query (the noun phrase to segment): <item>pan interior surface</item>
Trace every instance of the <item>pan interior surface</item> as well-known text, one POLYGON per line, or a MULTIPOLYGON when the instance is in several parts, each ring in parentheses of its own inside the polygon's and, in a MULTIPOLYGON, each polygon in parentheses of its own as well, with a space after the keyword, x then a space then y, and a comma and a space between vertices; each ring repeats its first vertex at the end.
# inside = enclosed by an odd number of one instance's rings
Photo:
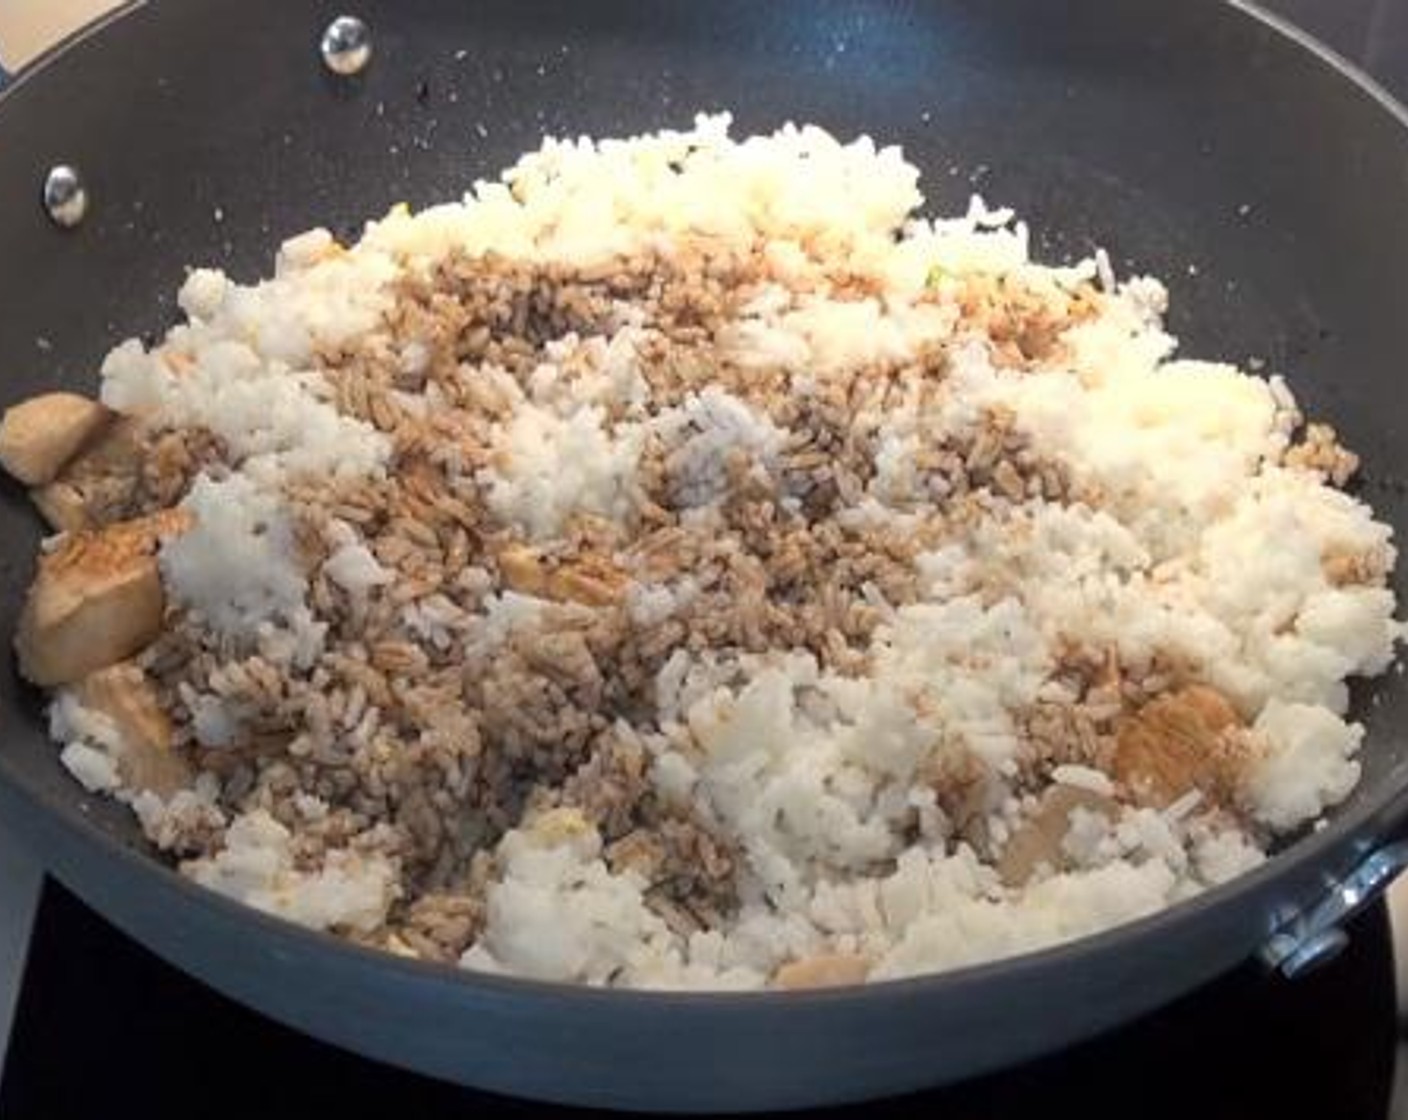
MULTIPOLYGON (((322 223, 345 237, 400 200, 417 206, 456 197, 477 177, 492 175, 546 135, 617 135, 686 124, 696 111, 732 110, 740 133, 800 120, 901 145, 922 172, 929 213, 961 211, 972 192, 1016 209, 1036 233, 1035 256, 1068 261, 1105 246, 1119 274, 1152 273, 1171 287, 1171 328, 1188 356, 1258 361, 1287 378, 1309 411, 1330 420, 1367 463, 1360 492, 1388 522, 1404 524, 1408 492, 1401 414, 1391 406, 1408 337, 1394 298, 1408 237, 1408 165, 1397 123, 1334 72, 1222 5, 1129 3, 1112 12, 1090 0, 1057 18, 1036 0, 1005 0, 976 11, 958 3, 723 5, 647 18, 635 4, 483 4, 469 17, 453 5, 419 1, 363 7, 375 30, 376 63, 352 82, 333 78, 317 64, 318 6, 285 4, 256 27, 242 27, 232 4, 147 6, 63 54, 8 94, 0 120, 0 198, 8 227, 0 290, 4 404, 56 385, 92 392, 101 356, 122 337, 154 337, 174 320, 173 294, 188 266, 214 264, 246 282, 267 271, 282 237, 322 223), (49 227, 34 199, 45 167, 60 160, 83 167, 95 199, 91 219, 71 234, 49 227), (121 63, 138 46, 160 63, 138 75, 121 63)), ((80 799, 41 738, 38 704, 6 664, 3 701, 18 712, 1 766, 68 813, 80 799)), ((6 486, 1 511, 0 597, 12 618, 31 571, 39 526, 19 488, 6 486)), ((1370 735, 1359 799, 1376 797, 1404 760, 1392 736, 1370 735)), ((1393 674, 1360 693, 1358 707, 1376 729, 1399 720, 1408 690, 1393 674)), ((94 804, 88 813, 112 834, 132 840, 127 814, 94 804)))
MULTIPOLYGON (((247 282, 268 271, 281 238, 319 224, 345 239, 398 201, 418 207, 458 196, 475 178, 492 176, 547 134, 612 136, 686 125, 697 111, 732 110, 737 133, 770 130, 791 119, 899 145, 920 169, 930 215, 964 210, 972 192, 1016 210, 1035 233, 1034 257, 1066 262, 1106 247, 1119 275, 1150 273, 1170 286, 1171 328, 1187 357, 1259 362, 1286 377, 1307 411, 1332 423, 1366 464, 1359 492, 1387 522, 1408 526, 1408 423, 1400 402, 1408 323, 1398 296, 1408 255, 1408 142, 1401 121, 1341 73, 1246 14, 1219 2, 995 0, 983 5, 937 0, 693 4, 491 0, 470 7, 436 0, 367 0, 356 11, 374 29, 373 63, 352 80, 329 74, 316 54, 327 5, 300 1, 264 6, 255 21, 240 0, 157 0, 49 60, 0 99, 0 406, 57 386, 91 393, 103 354, 125 336, 156 336, 175 319, 172 298, 188 266, 214 265, 247 282), (62 161, 82 168, 93 196, 88 219, 73 232, 53 228, 36 201, 45 169, 62 161)), ((8 640, 0 654, 0 780, 65 829, 144 849, 127 808, 85 795, 60 766, 44 731, 40 699, 17 679, 8 640)), ((1408 681, 1393 673, 1356 693, 1356 713, 1368 723, 1360 787, 1315 844, 1342 844, 1398 810, 1408 773, 1399 728, 1408 717, 1408 681)), ((0 601, 11 626, 29 579, 40 530, 23 491, 7 485, 0 494, 0 601)))

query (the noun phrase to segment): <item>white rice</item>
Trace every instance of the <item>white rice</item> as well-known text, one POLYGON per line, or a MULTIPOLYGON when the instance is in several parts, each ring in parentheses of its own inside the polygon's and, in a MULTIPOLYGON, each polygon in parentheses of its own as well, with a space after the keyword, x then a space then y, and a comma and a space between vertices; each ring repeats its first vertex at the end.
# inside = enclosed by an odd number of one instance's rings
POLYGON ((198 883, 257 908, 317 929, 338 928, 369 931, 381 924, 396 893, 395 867, 378 855, 363 855, 347 848, 328 852, 323 868, 313 872, 296 869, 289 843, 292 834, 263 810, 257 810, 238 817, 228 828, 224 850, 214 857, 186 862, 181 870, 198 883))
MULTIPOLYGON (((925 599, 890 611, 875 639, 872 674, 859 679, 828 674, 801 650, 719 660, 678 650, 656 680, 662 726, 646 739, 659 797, 695 804, 744 851, 743 907, 724 929, 682 936, 648 908, 642 878, 608 869, 592 826, 558 819, 527 823, 499 843, 485 930, 463 965, 550 979, 672 987, 758 987, 785 961, 824 951, 866 955, 874 978, 905 975, 1022 952, 1147 914, 1254 866, 1265 854, 1247 832, 1210 826, 1193 805, 1074 816, 1064 850, 1075 866, 1013 889, 968 847, 934 840, 940 813, 920 771, 956 742, 1008 780, 1022 744, 1015 714, 1050 692, 1060 640, 1073 637, 1138 666, 1160 651, 1183 655, 1235 703, 1263 749, 1247 781, 1248 810, 1273 835, 1316 821, 1355 787, 1362 727, 1346 720, 1346 678, 1384 672, 1402 633, 1390 590, 1330 585, 1320 562, 1329 551, 1392 553, 1389 529, 1364 505, 1308 472, 1277 465, 1298 419, 1289 389, 1223 364, 1178 359, 1160 321, 1167 295, 1149 278, 1117 285, 1105 254, 1064 271, 1030 263, 1026 228, 977 201, 963 218, 921 220, 917 169, 865 137, 845 145, 813 126, 735 142, 723 117, 701 117, 693 129, 622 140, 551 140, 459 203, 385 216, 348 252, 319 230, 284 243, 275 279, 246 288, 211 270, 192 271, 179 300, 189 319, 153 351, 129 341, 103 364, 105 401, 218 433, 241 461, 230 478, 198 480, 188 500, 198 527, 162 550, 168 590, 219 630, 307 660, 318 645, 277 488, 294 471, 372 475, 385 468, 386 440, 336 412, 312 363, 313 351, 377 332, 388 284, 454 249, 590 265, 686 237, 761 249, 780 274, 814 277, 827 254, 882 285, 882 297, 846 300, 778 285, 758 295, 723 343, 743 367, 785 367, 799 395, 860 364, 905 361, 941 340, 950 345, 950 391, 933 403, 874 418, 877 476, 849 516, 893 525, 942 499, 919 489, 913 458, 937 434, 972 429, 982 407, 1003 406, 1035 450, 1105 496, 1101 508, 1030 501, 1014 517, 1020 531, 991 532, 919 557, 925 599), (1035 287, 1097 276, 1111 298, 1101 316, 1068 332, 1065 365, 1021 373, 995 367, 981 348, 952 344, 953 313, 921 297, 931 283, 970 273, 1017 276, 1035 287), (997 572, 1011 574, 1006 595, 984 594, 997 572), (905 839, 916 813, 923 839, 905 839)), ((706 510, 722 496, 725 455, 741 448, 765 471, 788 435, 724 390, 705 390, 666 416, 644 420, 631 325, 608 340, 561 339, 514 409, 481 480, 492 513, 534 539, 549 539, 577 512, 622 521, 634 511, 634 479, 647 436, 663 439, 684 503, 706 510), (569 381, 558 375, 569 356, 594 372, 569 381)), ((257 811, 230 823, 223 853, 183 868, 210 888, 317 928, 375 929, 393 900, 394 868, 379 857, 340 852, 316 872, 293 867, 287 828, 257 811)), ((542 601, 511 593, 493 597, 467 633, 430 599, 407 608, 407 627, 430 640, 491 650, 541 617, 542 601)), ((55 717, 66 765, 92 790, 119 784, 102 729, 55 717)), ((329 579, 361 595, 391 578, 352 532, 325 562, 329 579)), ((669 618, 691 589, 661 586, 631 590, 630 615, 643 626, 669 618)), ((1114 788, 1103 771, 1064 765, 1054 781, 1107 796, 1114 788)), ((1019 809, 998 794, 987 808, 997 837, 1008 832, 1019 809)), ((228 735, 226 714, 210 708, 196 730, 209 743, 228 735)))

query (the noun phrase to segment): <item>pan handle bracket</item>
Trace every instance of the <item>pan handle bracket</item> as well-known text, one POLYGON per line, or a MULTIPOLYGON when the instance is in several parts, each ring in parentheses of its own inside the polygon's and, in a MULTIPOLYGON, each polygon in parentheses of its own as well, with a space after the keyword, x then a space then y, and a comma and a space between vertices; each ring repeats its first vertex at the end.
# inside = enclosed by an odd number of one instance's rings
POLYGON ((1408 840, 1391 843, 1376 849, 1361 860, 1350 872, 1332 884, 1325 898, 1310 910, 1289 913, 1260 951, 1260 958, 1269 967, 1289 979, 1295 979, 1332 960, 1349 942, 1342 925, 1384 892, 1392 881, 1408 867, 1408 840))

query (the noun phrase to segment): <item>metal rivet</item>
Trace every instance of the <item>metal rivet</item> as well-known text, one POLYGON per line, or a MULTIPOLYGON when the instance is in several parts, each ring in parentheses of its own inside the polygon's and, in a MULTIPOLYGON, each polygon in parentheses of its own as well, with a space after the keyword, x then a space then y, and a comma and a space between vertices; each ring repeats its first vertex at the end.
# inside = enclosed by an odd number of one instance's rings
POLYGON ((1282 906, 1275 915, 1274 932, 1259 951, 1262 961, 1289 978, 1299 977, 1334 959, 1349 942, 1342 925, 1383 893, 1396 877, 1408 870, 1408 840, 1398 840, 1370 851, 1338 881, 1332 882, 1319 902, 1307 910, 1282 906))
POLYGON ((1282 975, 1289 979, 1297 979, 1334 960, 1349 944, 1348 934, 1338 928, 1331 928, 1311 935, 1287 955, 1278 965, 1282 975))
POLYGON ((50 169, 45 179, 42 196, 44 208, 52 221, 63 228, 72 228, 78 225, 86 215, 88 204, 88 195, 79 172, 73 166, 59 165, 50 169))
POLYGON ((365 22, 356 17, 344 15, 336 18, 326 28, 321 39, 320 50, 324 63, 330 71, 343 76, 349 76, 360 72, 369 62, 372 52, 371 33, 365 22))

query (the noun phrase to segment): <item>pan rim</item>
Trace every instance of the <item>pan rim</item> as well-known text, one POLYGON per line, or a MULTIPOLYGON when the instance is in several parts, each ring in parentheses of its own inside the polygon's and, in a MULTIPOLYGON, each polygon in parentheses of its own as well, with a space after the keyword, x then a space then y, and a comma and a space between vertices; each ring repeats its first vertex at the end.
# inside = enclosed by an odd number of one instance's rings
MULTIPOLYGON (((1291 878, 1294 870, 1319 865, 1326 868, 1347 847, 1371 844, 1408 815, 1408 762, 1398 764, 1399 781, 1369 793, 1349 811, 1333 815, 1323 829, 1300 838, 1253 869, 1208 890, 1143 917, 1041 949, 941 971, 824 990, 780 992, 772 989, 742 991, 609 988, 475 971, 443 963, 401 957, 304 926, 225 897, 182 876, 174 867, 109 835, 93 823, 77 822, 13 773, 4 752, 0 750, 0 784, 92 854, 151 880, 151 889, 175 895, 215 917, 229 932, 240 927, 320 956, 336 955, 360 969, 372 968, 382 977, 419 986, 432 985, 468 996, 508 997, 545 1006, 567 999, 584 1006, 622 1011, 658 1009, 743 1012, 765 1006, 775 1012, 806 1014, 817 1008, 928 999, 986 985, 996 977, 1012 984, 1058 968, 1074 968, 1119 949, 1152 944, 1199 925, 1212 912, 1226 909, 1235 899, 1267 891, 1276 881, 1291 878)), ((1251 0, 1216 0, 1283 39, 1353 87, 1391 117, 1408 142, 1408 109, 1363 70, 1289 21, 1251 0)), ((159 5, 152 0, 132 0, 67 36, 21 69, 0 93, 0 111, 34 78, 59 58, 122 19, 159 5)), ((22 839, 35 830, 13 825, 22 839)))
POLYGON ((11 73, 0 87, 0 107, 30 80, 58 58, 90 37, 100 34, 112 24, 148 6, 152 0, 122 0, 116 6, 63 35, 11 73))

